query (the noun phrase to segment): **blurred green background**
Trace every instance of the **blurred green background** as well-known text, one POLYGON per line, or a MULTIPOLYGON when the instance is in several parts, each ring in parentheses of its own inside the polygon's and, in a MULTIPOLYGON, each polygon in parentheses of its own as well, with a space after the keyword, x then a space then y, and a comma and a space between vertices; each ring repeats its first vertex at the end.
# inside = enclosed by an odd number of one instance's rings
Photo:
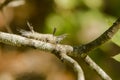
MULTIPOLYGON (((88 43, 92 41, 98 37, 111 26, 116 19, 120 16, 120 0, 26 0, 26 2, 25 4, 21 6, 8 9, 8 10, 12 10, 5 14, 9 15, 8 13, 12 12, 12 18, 9 22, 11 31, 16 34, 18 33, 16 29, 19 28, 29 30, 29 29, 26 24, 26 21, 29 21, 33 26, 35 31, 41 33, 48 33, 52 34, 54 28, 55 26, 57 30, 55 34, 55 35, 68 34, 67 38, 61 43, 65 44, 72 45, 74 46, 88 43)), ((115 55, 119 53, 120 53, 120 47, 115 44, 111 41, 108 42, 98 48, 94 50, 89 54, 92 58, 102 69, 111 76, 113 80, 120 80, 120 73, 119 75, 120 69, 120 63, 111 58, 115 55)), ((101 80, 99 76, 86 65, 82 60, 74 58, 82 65, 83 70, 84 68, 86 80, 101 80)), ((0 29, 4 31, 5 31, 2 26, 0 29)))

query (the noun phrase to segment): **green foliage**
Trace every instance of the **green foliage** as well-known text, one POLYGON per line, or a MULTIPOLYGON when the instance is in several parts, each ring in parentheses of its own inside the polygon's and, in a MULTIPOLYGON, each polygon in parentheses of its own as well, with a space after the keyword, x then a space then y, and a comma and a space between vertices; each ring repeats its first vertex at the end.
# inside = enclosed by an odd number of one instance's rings
POLYGON ((113 56, 112 58, 119 62, 120 62, 120 54, 113 56))
POLYGON ((52 14, 50 15, 49 15, 46 21, 46 26, 47 26, 45 30, 47 31, 45 32, 53 31, 54 27, 58 28, 57 29, 57 34, 70 33, 72 34, 73 32, 77 32, 76 31, 78 28, 76 28, 77 23, 76 22, 74 15, 70 14, 70 15, 65 16, 58 14, 52 14), (73 31, 73 30, 74 30, 74 31, 73 31))
POLYGON ((120 30, 113 36, 112 41, 112 42, 119 46, 120 46, 120 30))
POLYGON ((78 0, 55 0, 56 5, 61 8, 64 9, 74 9, 78 4, 79 6, 79 4, 78 0))
POLYGON ((99 9, 103 8, 104 4, 104 1, 102 0, 83 0, 84 3, 88 8, 93 9, 99 9))

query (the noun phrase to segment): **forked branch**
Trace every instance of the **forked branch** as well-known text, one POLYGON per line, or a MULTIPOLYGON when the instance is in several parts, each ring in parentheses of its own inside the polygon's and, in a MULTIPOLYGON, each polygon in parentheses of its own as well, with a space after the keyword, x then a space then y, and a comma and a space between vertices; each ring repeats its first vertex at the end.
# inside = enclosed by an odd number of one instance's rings
MULTIPOLYGON (((103 44, 112 38, 112 37, 120 28, 120 17, 113 25, 98 38, 95 40, 87 44, 80 46, 74 47, 67 45, 56 44, 49 42, 42 41, 28 38, 13 34, 6 33, 2 32, 0 32, 0 42, 2 42, 2 43, 11 45, 16 46, 28 46, 36 48, 41 50, 54 51, 59 52, 58 54, 59 56, 61 52, 65 53, 64 52, 66 53, 61 56, 65 58, 63 59, 66 59, 70 61, 68 62, 73 62, 75 65, 74 66, 78 72, 82 72, 82 71, 79 65, 79 67, 75 66, 79 64, 77 63, 72 59, 66 55, 73 56, 77 56, 82 57, 85 62, 94 70, 100 75, 102 79, 107 80, 112 80, 99 66, 94 63, 94 60, 93 62, 91 58, 90 60, 90 56, 89 58, 86 53, 87 53, 93 49, 94 49, 99 46, 103 44), (82 56, 84 54, 87 56, 82 56)), ((83 73, 79 74, 83 76, 83 73)), ((84 78, 80 79, 82 80, 82 79, 84 80, 84 78)), ((33 34, 32 32, 31 34, 33 34)), ((53 37, 52 38, 53 40, 53 37)))

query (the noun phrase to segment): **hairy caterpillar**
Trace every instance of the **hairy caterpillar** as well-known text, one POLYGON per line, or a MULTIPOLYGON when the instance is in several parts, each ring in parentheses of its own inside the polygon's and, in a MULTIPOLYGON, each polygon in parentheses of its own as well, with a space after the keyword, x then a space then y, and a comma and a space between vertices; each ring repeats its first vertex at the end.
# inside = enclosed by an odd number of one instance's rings
POLYGON ((54 36, 55 30, 55 28, 53 34, 41 34, 37 32, 34 31, 32 26, 28 23, 27 24, 31 31, 28 31, 20 29, 19 32, 20 32, 22 36, 29 38, 38 40, 51 43, 55 44, 56 43, 60 43, 67 35, 68 34, 64 34, 59 36, 54 36))

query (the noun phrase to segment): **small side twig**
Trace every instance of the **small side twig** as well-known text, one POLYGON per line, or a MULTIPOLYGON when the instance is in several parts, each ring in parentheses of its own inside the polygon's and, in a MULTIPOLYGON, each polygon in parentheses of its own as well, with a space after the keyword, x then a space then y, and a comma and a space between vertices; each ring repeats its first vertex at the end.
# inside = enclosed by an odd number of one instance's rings
POLYGON ((27 24, 31 32, 34 33, 34 29, 33 28, 27 20, 27 24))
POLYGON ((86 58, 83 58, 86 63, 95 71, 96 71, 103 80, 113 80, 105 73, 106 72, 102 70, 92 59, 88 56, 84 57, 86 58))

